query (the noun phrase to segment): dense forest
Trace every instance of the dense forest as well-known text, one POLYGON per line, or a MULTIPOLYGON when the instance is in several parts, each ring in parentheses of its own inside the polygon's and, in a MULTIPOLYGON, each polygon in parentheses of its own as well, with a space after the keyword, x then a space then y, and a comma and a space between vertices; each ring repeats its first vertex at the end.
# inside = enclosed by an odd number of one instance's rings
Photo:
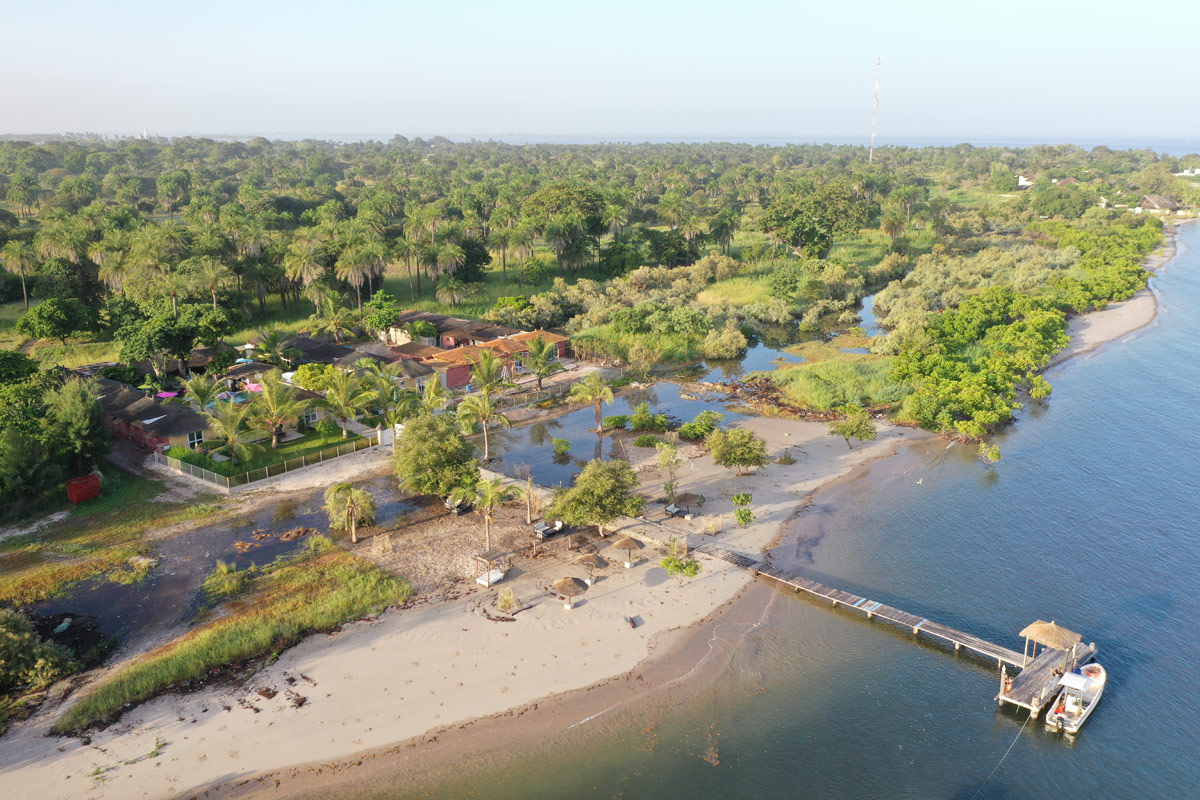
MULTIPOLYGON (((1037 372, 1064 342, 1065 317, 1134 294, 1146 281, 1139 261, 1161 241, 1160 219, 1130 212, 1145 195, 1165 195, 1184 205, 1200 205, 1200 185, 1175 174, 1200 160, 1102 148, 880 148, 869 161, 865 148, 833 145, 522 145, 395 138, 386 143, 165 140, 0 141, 0 428, 0 455, 61 436, 68 407, 49 368, 109 360, 160 366, 203 345, 232 362, 231 348, 259 332, 285 334, 303 329, 341 339, 379 329, 401 307, 447 310, 517 326, 567 328, 580 352, 619 361, 638 372, 701 358, 734 358, 755 339, 812 345, 804 363, 771 374, 791 402, 821 409, 856 403, 883 407, 931 429, 976 439, 1011 418, 1019 389, 1038 399, 1050 391, 1037 372), (860 300, 877 291, 875 310, 887 333, 864 343, 870 352, 816 358, 832 333, 854 338, 860 300)), ((75 471, 81 456, 68 453, 46 468, 75 471)))

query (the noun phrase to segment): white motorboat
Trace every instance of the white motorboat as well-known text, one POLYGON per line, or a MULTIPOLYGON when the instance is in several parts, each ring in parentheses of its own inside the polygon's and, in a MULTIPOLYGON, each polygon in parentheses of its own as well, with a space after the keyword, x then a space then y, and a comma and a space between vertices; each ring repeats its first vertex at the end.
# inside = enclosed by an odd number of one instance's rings
POLYGON ((1046 727, 1059 732, 1073 734, 1078 732, 1094 710, 1104 691, 1107 675, 1103 667, 1097 663, 1090 663, 1062 676, 1058 684, 1061 690, 1051 706, 1046 716, 1046 727))

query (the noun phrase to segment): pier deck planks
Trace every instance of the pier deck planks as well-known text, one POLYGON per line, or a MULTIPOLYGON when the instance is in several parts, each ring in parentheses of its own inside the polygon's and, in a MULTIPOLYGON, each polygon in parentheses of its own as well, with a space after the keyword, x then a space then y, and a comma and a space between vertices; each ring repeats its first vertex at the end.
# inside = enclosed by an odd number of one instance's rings
MULTIPOLYGON (((763 562, 716 545, 706 543, 692 548, 692 550, 727 562, 770 578, 813 595, 864 613, 870 618, 878 617, 911 629, 916 633, 934 637, 1001 663, 1019 667, 1022 661, 1022 654, 972 635, 886 605, 791 574, 763 562)), ((1026 670, 1018 677, 1024 677, 1026 670)), ((1014 692, 1017 685, 1014 679, 1014 692)))

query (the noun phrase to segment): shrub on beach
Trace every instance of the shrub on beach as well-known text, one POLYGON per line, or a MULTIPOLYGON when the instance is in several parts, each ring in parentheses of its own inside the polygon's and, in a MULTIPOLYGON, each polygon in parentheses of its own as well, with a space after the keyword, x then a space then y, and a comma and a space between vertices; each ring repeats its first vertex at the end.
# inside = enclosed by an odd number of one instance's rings
POLYGON ((652 434, 644 434, 639 436, 634 440, 633 444, 638 447, 656 447, 661 441, 658 437, 652 434))

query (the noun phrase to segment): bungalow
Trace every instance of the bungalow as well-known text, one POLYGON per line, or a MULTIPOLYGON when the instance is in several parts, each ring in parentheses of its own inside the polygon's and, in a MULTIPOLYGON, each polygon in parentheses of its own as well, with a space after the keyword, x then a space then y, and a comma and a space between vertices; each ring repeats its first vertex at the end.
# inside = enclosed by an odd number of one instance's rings
POLYGON ((567 357, 567 350, 569 341, 569 337, 550 331, 539 329, 534 331, 519 333, 510 337, 512 340, 520 342, 528 342, 540 338, 546 341, 557 345, 557 358, 560 359, 567 357))
POLYGON ((1178 204, 1166 196, 1154 194, 1143 196, 1136 211, 1139 213, 1170 214, 1179 210, 1178 204))
POLYGON ((445 352, 442 348, 416 341, 411 341, 406 343, 390 347, 391 351, 401 360, 407 360, 424 361, 432 358, 436 358, 445 352))
POLYGON ((203 442, 208 428, 208 421, 189 405, 178 403, 167 403, 156 397, 149 396, 116 381, 100 380, 102 392, 100 402, 106 422, 115 435, 130 441, 143 449, 160 451, 172 446, 195 447, 203 442))
POLYGON ((412 342, 413 337, 406 327, 415 322, 423 322, 431 325, 437 333, 436 339, 431 337, 421 340, 426 344, 432 344, 447 349, 478 344, 481 342, 510 336, 519 332, 515 329, 477 321, 420 311, 409 310, 401 313, 394 324, 380 334, 380 339, 386 343, 400 345, 412 342))

